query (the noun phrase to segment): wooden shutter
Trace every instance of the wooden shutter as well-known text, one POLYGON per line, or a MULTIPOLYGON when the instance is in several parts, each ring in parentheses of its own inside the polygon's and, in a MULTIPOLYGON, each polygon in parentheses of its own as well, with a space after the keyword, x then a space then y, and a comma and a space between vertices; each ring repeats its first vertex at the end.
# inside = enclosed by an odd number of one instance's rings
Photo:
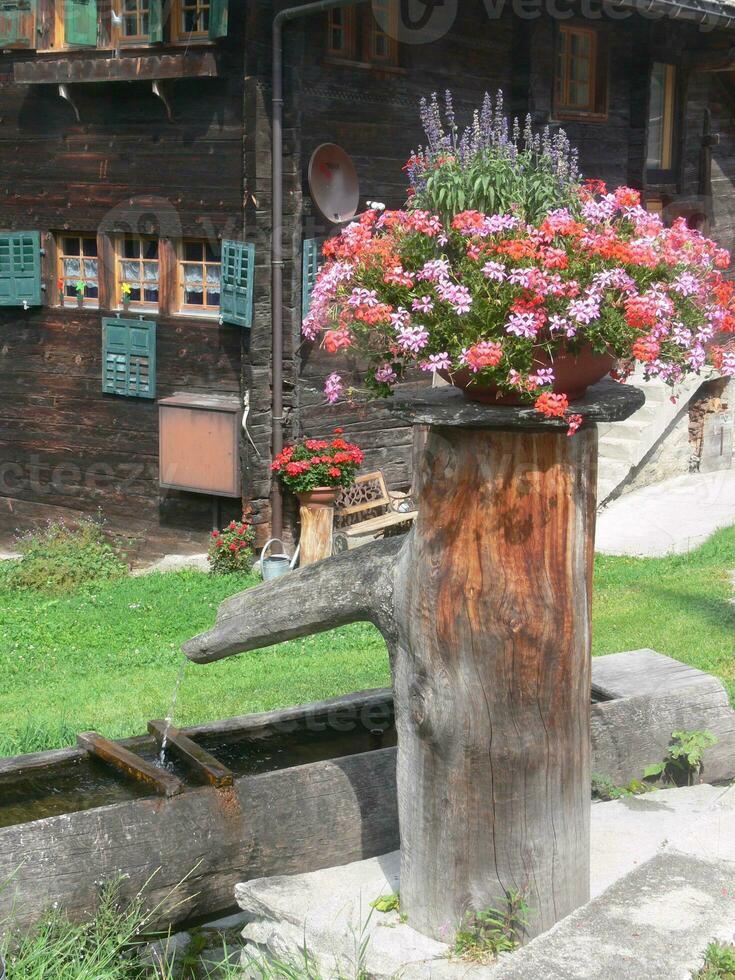
POLYGON ((319 246, 316 239, 309 239, 304 241, 303 247, 302 268, 302 318, 305 318, 309 311, 311 302, 311 296, 317 278, 319 258, 319 246))
POLYGON ((222 247, 220 320, 248 328, 252 327, 254 268, 255 249, 253 244, 223 240, 222 247))
POLYGON ((0 48, 16 45, 27 47, 35 47, 35 10, 36 0, 0 0, 0 48))
POLYGON ((163 39, 162 10, 162 0, 149 0, 149 41, 152 43, 161 43, 163 39))
POLYGON ((97 47, 97 0, 64 0, 64 40, 67 45, 86 46, 97 47))
POLYGON ((210 39, 217 39, 226 36, 228 32, 228 0, 210 0, 209 33, 210 39))
POLYGON ((121 318, 104 318, 102 322, 102 389, 104 393, 132 397, 154 398, 156 385, 156 322, 121 318))
POLYGON ((0 306, 22 306, 24 302, 29 306, 40 306, 42 301, 41 276, 41 257, 40 232, 26 232, 0 233, 0 306))

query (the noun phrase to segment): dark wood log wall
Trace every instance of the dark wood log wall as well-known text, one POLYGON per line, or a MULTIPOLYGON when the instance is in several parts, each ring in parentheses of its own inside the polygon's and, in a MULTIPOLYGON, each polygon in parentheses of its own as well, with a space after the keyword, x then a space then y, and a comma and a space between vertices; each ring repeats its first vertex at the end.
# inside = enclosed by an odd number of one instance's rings
MULTIPOLYGON (((244 499, 251 502, 264 539, 269 518, 271 362, 270 267, 271 218, 270 97, 272 0, 249 0, 248 4, 231 3, 231 35, 220 45, 222 78, 178 80, 173 87, 173 123, 147 82, 94 84, 75 88, 82 123, 51 86, 13 84, 13 60, 35 58, 33 54, 0 55, 0 163, 3 175, 0 227, 93 231, 105 224, 144 229, 158 220, 170 235, 244 235, 256 244, 255 319, 251 335, 210 322, 158 316, 158 395, 181 389, 250 393, 252 445, 243 439, 244 499)), ((551 113, 554 25, 550 17, 516 17, 507 3, 492 21, 481 2, 460 4, 452 29, 434 44, 402 45, 398 72, 329 64, 324 55, 325 23, 321 16, 286 26, 285 185, 285 435, 319 434, 339 424, 367 450, 366 467, 383 469, 392 487, 411 484, 411 430, 389 417, 381 405, 326 407, 322 393, 323 380, 337 363, 300 339, 302 239, 327 234, 307 197, 306 170, 311 152, 323 141, 339 142, 354 157, 361 182, 361 203, 373 198, 398 207, 405 198, 404 161, 421 139, 417 108, 421 96, 451 88, 461 115, 467 116, 486 90, 502 89, 513 112, 543 124, 551 113)), ((0 486, 0 532, 57 506, 105 510, 121 523, 140 517, 158 535, 168 526, 191 530, 207 526, 209 503, 204 497, 160 493, 157 484, 157 412, 152 403, 103 397, 99 389, 99 315, 73 310, 45 309, 26 313, 0 309, 0 464, 25 464, 24 454, 32 454, 48 472, 61 460, 104 459, 112 450, 130 463, 144 462, 147 475, 130 487, 44 493, 28 474, 16 490, 0 486)), ((717 32, 702 34, 692 23, 652 22, 636 14, 610 23, 609 113, 606 123, 565 123, 586 175, 643 186, 649 60, 723 43, 717 32)), ((733 243, 733 94, 727 77, 698 73, 688 78, 680 193, 696 193, 703 110, 709 105, 721 143, 713 149, 714 235, 729 248, 733 243)), ((294 530, 297 510, 287 497, 287 525, 294 530)))
MULTIPOLYGON (((40 57, 25 53, 0 55, 0 168, 2 172, 0 228, 97 233, 99 229, 159 234, 174 239, 187 235, 201 238, 240 237, 243 224, 243 6, 232 4, 230 36, 218 45, 222 78, 182 78, 169 86, 174 121, 169 121, 163 103, 152 94, 150 81, 78 85, 73 88, 81 123, 53 85, 19 85, 12 82, 14 60, 40 57)), ((56 272, 50 259, 46 260, 47 306, 29 311, 0 309, 0 535, 50 515, 101 510, 114 527, 172 542, 183 532, 205 532, 210 527, 211 505, 208 498, 158 489, 158 412, 156 402, 101 394, 101 318, 108 310, 93 311, 56 308, 56 272)), ((239 392, 244 332, 213 320, 151 314, 157 322, 157 398, 182 390, 219 393, 239 392)))

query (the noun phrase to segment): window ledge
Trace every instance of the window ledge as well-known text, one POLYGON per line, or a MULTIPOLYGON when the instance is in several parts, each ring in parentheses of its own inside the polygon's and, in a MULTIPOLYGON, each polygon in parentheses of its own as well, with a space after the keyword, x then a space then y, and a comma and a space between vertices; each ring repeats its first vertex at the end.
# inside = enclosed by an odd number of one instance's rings
POLYGON ((177 310, 171 315, 178 319, 189 319, 215 323, 219 321, 220 313, 218 312, 202 312, 183 310, 177 310))
POLYGON ((15 62, 14 67, 14 82, 26 84, 60 84, 172 79, 188 77, 218 77, 221 73, 219 58, 213 49, 182 50, 174 49, 161 50, 159 46, 151 47, 140 53, 127 53, 124 49, 119 57, 111 55, 110 51, 75 50, 55 51, 52 58, 47 52, 43 59, 15 62))

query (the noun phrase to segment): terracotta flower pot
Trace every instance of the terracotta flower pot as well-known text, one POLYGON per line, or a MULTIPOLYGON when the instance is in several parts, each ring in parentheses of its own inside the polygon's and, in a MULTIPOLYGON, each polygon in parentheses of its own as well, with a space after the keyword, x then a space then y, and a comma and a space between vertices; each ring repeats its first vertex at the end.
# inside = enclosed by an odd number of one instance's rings
MULTIPOLYGON (((614 367, 616 359, 612 354, 599 354, 592 349, 590 344, 583 346, 579 354, 563 351, 558 352, 552 360, 542 348, 535 354, 533 365, 536 369, 553 367, 555 379, 553 386, 553 392, 566 394, 570 402, 580 399, 585 395, 587 388, 601 380, 614 367)), ((476 375, 466 369, 451 373, 440 372, 443 377, 455 386, 461 389, 468 400, 488 404, 515 405, 524 403, 524 399, 517 393, 501 393, 497 385, 476 383, 476 375)))
POLYGON ((302 506, 334 506, 340 492, 340 488, 330 487, 317 487, 311 491, 297 494, 299 501, 302 506))

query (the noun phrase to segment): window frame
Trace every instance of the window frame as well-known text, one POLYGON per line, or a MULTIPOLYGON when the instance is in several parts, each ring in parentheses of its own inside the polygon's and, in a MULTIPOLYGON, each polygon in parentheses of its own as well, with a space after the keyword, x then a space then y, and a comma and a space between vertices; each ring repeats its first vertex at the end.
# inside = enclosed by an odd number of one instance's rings
MULTIPOLYGON (((100 244, 96 233, 62 231, 54 233, 56 280, 57 284, 63 281, 65 285, 70 278, 65 275, 64 268, 64 260, 76 258, 83 260, 89 258, 97 262, 97 274, 96 279, 97 297, 88 297, 85 291, 82 308, 91 309, 99 309, 101 305, 100 301, 102 285, 102 263, 100 253, 100 244), (64 244, 64 239, 75 239, 79 242, 80 250, 78 257, 67 253, 64 244), (94 256, 85 255, 83 251, 83 243, 86 239, 95 242, 96 252, 94 256)), ((65 288, 57 291, 57 301, 59 306, 63 308, 79 307, 78 299, 66 295, 65 288)), ((87 281, 82 273, 77 281, 87 281)))
POLYGON ((171 43, 192 43, 196 44, 211 43, 210 29, 213 4, 212 0, 173 0, 168 20, 171 43), (200 5, 206 6, 208 13, 208 24, 206 29, 198 31, 185 31, 183 24, 185 4, 191 5, 196 4, 197 10, 200 5))
POLYGON ((186 237, 179 240, 176 244, 175 252, 176 272, 176 311, 178 315, 217 319, 220 317, 222 288, 222 266, 221 243, 217 243, 220 250, 220 258, 216 261, 208 261, 206 249, 213 246, 205 239, 186 237), (203 272, 203 299, 207 300, 206 275, 208 267, 216 266, 219 271, 219 299, 216 305, 209 305, 205 303, 201 305, 186 303, 185 296, 186 292, 184 274, 185 265, 201 265, 203 272), (202 245, 203 255, 202 260, 187 260, 184 253, 186 244, 202 245))
MULTIPOLYGON (((353 5, 328 11, 326 19, 326 60, 331 63, 378 70, 400 71, 400 46, 395 37, 383 31, 373 13, 372 4, 368 4, 359 8, 353 5), (344 33, 344 42, 340 48, 333 46, 333 18, 338 15, 346 17, 345 21, 341 28, 344 33), (375 41, 378 36, 387 37, 388 51, 384 56, 375 52, 375 41)), ((397 33, 398 19, 398 11, 397 0, 375 0, 389 5, 390 22, 395 26, 394 34, 397 33)))
POLYGON ((649 67, 648 80, 648 94, 646 106, 646 124, 645 157, 644 163, 646 183, 650 185, 670 185, 676 183, 680 157, 679 135, 681 131, 681 122, 680 115, 682 103, 681 92, 682 73, 679 66, 674 62, 652 59, 649 67), (664 119, 663 123, 664 141, 668 143, 668 148, 664 147, 661 166, 650 166, 648 161, 649 157, 649 144, 651 120, 651 89, 655 65, 661 65, 668 69, 664 87, 664 119), (663 166, 664 161, 669 166, 663 166))
POLYGON ((603 28, 582 23, 577 20, 571 20, 563 24, 558 24, 555 35, 555 42, 552 84, 552 115, 554 120, 599 123, 607 121, 609 109, 609 78, 610 68, 608 31, 603 28), (586 35, 591 39, 589 63, 589 83, 590 97, 586 107, 572 105, 568 103, 569 68, 572 58, 567 50, 563 69, 560 74, 560 62, 564 45, 568 44, 567 38, 573 34, 586 35))
POLYGON ((163 285, 164 261, 162 255, 162 244, 160 238, 150 235, 137 235, 126 234, 117 236, 114 243, 115 259, 115 265, 114 300, 116 309, 129 309, 160 313, 163 309, 163 285), (144 287, 145 280, 142 278, 136 281, 140 283, 141 299, 136 301, 130 298, 126 304, 123 300, 122 285, 129 280, 123 278, 122 267, 124 262, 138 262, 142 273, 144 263, 156 263, 158 268, 158 297, 156 301, 152 301, 143 299, 144 287), (157 259, 146 259, 140 254, 136 259, 124 255, 124 243, 130 240, 135 240, 139 242, 156 242, 157 248, 157 259))

